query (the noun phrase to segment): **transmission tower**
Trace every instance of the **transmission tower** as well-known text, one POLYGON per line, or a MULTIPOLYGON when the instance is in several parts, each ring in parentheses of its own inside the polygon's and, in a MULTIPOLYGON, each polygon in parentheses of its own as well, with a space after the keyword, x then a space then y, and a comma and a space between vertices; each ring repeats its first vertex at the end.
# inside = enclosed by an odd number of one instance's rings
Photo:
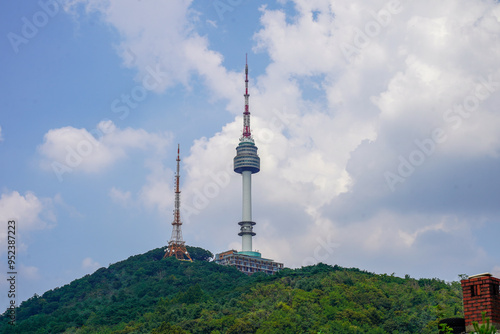
POLYGON ((174 256, 179 260, 192 261, 192 260, 185 246, 185 241, 183 241, 181 226, 182 224, 180 217, 180 191, 179 187, 180 171, 180 148, 178 145, 177 168, 175 178, 175 202, 173 216, 174 214, 174 219, 172 223, 173 228, 172 231, 172 235, 167 248, 165 252, 164 258, 174 256))

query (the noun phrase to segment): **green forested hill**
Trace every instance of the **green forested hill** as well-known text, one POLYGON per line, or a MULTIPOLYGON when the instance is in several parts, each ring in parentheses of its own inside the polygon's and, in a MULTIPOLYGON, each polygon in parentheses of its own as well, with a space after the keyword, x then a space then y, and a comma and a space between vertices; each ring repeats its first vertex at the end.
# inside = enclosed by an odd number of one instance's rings
POLYGON ((340 333, 437 333, 437 318, 462 316, 461 288, 459 282, 447 283, 438 279, 404 279, 388 275, 378 275, 359 270, 321 264, 294 270, 286 269, 271 277, 259 273, 249 277, 230 267, 221 266, 206 261, 212 254, 204 249, 189 247, 189 252, 197 261, 190 263, 170 258, 162 260, 163 248, 159 248, 100 269, 63 287, 48 291, 41 296, 35 296, 21 304, 17 311, 17 322, 15 326, 8 325, 5 315, 0 319, 0 333, 340 333))

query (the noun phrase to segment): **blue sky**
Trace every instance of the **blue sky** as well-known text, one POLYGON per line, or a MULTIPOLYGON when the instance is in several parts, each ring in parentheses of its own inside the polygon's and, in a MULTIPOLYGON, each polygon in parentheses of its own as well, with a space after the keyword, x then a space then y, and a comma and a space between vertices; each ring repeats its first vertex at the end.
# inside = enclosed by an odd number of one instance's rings
MULTIPOLYGON (((261 172, 253 176, 254 247, 264 255, 293 268, 320 262, 364 269, 372 272, 456 280, 458 275, 491 272, 499 277, 500 117, 498 110, 500 99, 500 7, 496 1, 369 1, 285 0, 273 2, 240 0, 201 1, 117 0, 45 0, 1 3, 0 7, 1 55, 0 170, 1 270, 6 274, 7 220, 17 220, 18 302, 54 288, 113 263, 167 244, 171 231, 176 144, 181 146, 181 202, 184 238, 188 244, 218 252, 241 246, 237 223, 241 217, 241 176, 233 172, 231 166, 242 127, 245 53, 249 62, 252 129, 261 160, 261 172)), ((1 304, 7 304, 7 285, 1 281, 1 304)))

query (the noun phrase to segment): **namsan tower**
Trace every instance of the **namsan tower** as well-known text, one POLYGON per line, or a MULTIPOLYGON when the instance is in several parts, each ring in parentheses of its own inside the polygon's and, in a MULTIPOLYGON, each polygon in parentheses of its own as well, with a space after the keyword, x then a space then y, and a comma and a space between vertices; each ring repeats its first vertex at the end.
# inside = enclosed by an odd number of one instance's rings
POLYGON ((251 175, 260 172, 260 159, 257 153, 258 149, 251 134, 250 123, 249 98, 248 85, 248 61, 246 61, 245 70, 245 105, 243 115, 243 131, 236 149, 236 155, 233 160, 235 172, 242 175, 242 219, 239 223, 241 231, 237 234, 242 237, 242 251, 237 251, 233 249, 215 255, 215 263, 222 265, 226 265, 235 267, 240 271, 246 274, 250 275, 256 272, 264 272, 268 274, 273 274, 284 268, 283 264, 261 257, 261 253, 253 250, 252 243, 252 237, 257 234, 252 229, 256 223, 252 220, 251 175))
POLYGON ((251 183, 251 175, 260 172, 260 159, 257 153, 257 147, 251 134, 250 123, 249 98, 248 87, 248 63, 246 60, 245 71, 245 108, 243 114, 243 130, 242 135, 239 140, 240 141, 236 149, 237 154, 234 158, 234 171, 242 175, 242 220, 238 223, 241 227, 238 235, 242 237, 242 252, 252 252, 252 237, 256 235, 253 231, 253 227, 256 223, 252 219, 251 183))
POLYGON ((174 209, 173 216, 174 214, 174 219, 172 223, 173 228, 172 231, 172 235, 167 248, 165 252, 164 258, 174 256, 179 260, 192 261, 192 260, 185 246, 185 242, 183 240, 181 227, 182 223, 180 217, 180 189, 179 185, 180 173, 180 147, 178 144, 177 166, 175 178, 175 198, 174 209))

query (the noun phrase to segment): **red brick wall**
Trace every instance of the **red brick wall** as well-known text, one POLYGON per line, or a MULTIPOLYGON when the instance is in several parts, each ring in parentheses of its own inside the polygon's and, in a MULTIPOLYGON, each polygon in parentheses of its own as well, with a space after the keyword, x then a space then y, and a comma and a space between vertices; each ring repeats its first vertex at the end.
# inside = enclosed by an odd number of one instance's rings
POLYGON ((482 276, 460 281, 461 282, 463 293, 464 315, 467 326, 471 325, 473 321, 482 322, 481 313, 485 311, 491 322, 496 324, 500 324, 500 295, 499 293, 500 279, 489 276, 482 276))

